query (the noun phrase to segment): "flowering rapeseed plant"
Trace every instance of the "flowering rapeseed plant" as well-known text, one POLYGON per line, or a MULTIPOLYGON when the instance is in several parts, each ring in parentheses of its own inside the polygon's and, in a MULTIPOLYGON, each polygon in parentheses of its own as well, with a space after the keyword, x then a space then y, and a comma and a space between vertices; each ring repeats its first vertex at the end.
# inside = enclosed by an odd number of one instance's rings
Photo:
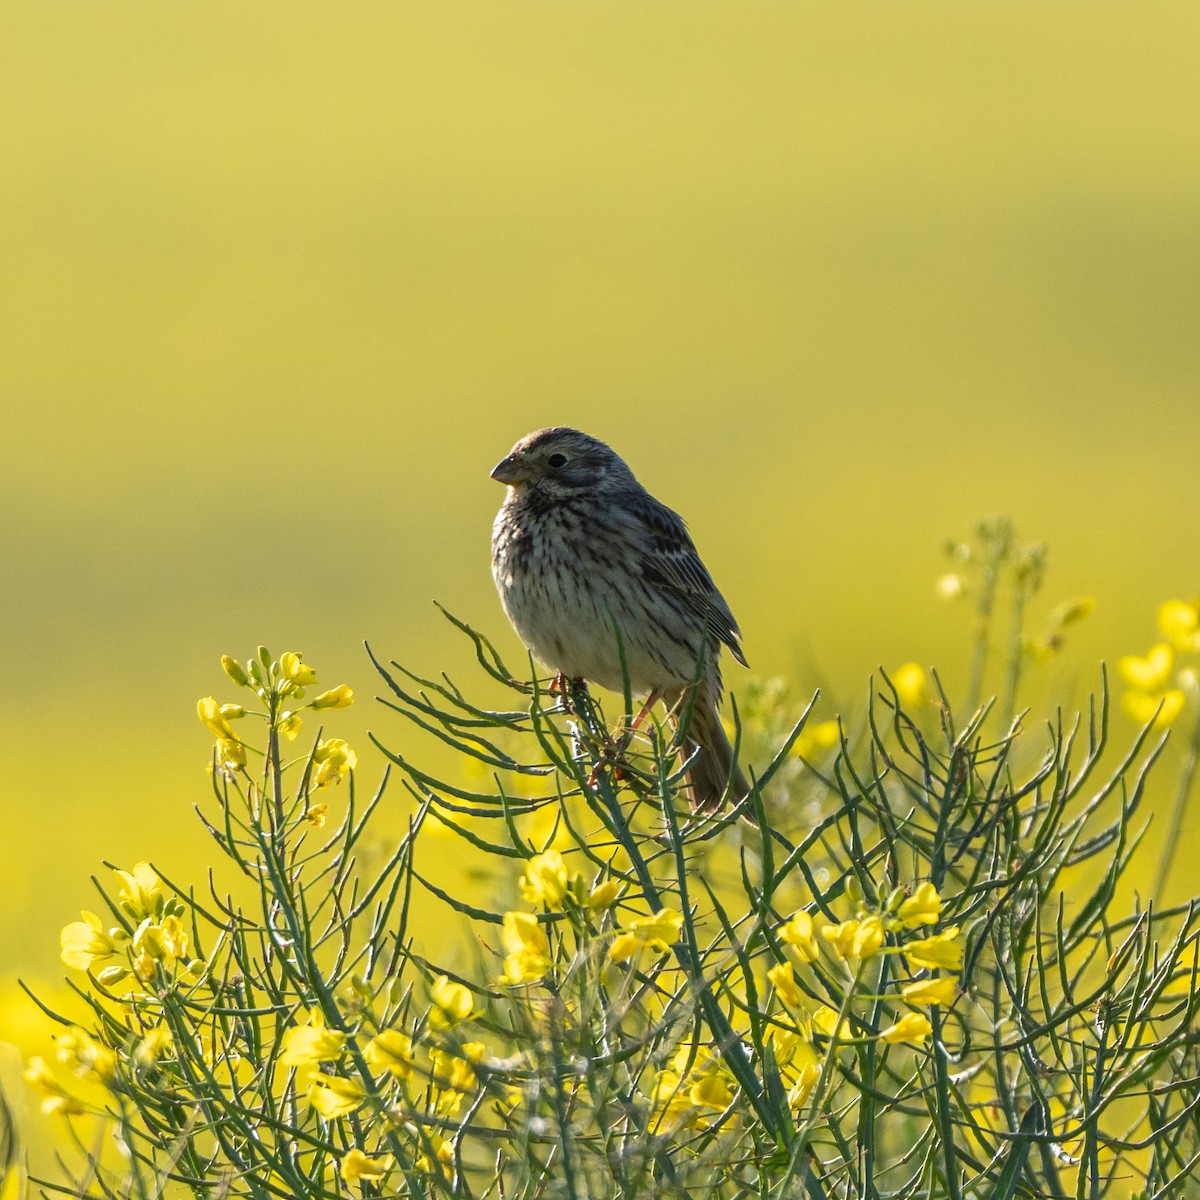
MULTIPOLYGON (((205 696, 197 711, 214 744, 205 827, 232 880, 197 894, 144 862, 117 873, 97 908, 63 928, 60 951, 88 1008, 62 1017, 56 1065, 32 1061, 26 1075, 43 1108, 63 1121, 100 1120, 122 1153, 84 1161, 74 1191, 150 1200, 175 1187, 198 1195, 356 1197, 642 1195, 787 1198, 1119 1195, 1132 1177, 1148 1196, 1184 1196, 1200 1159, 1198 909, 1149 910, 1123 902, 1146 772, 1154 759, 1145 732, 1100 772, 1108 734, 1106 695, 1078 725, 1003 722, 993 733, 986 704, 955 711, 936 676, 908 663, 886 680, 859 719, 772 725, 782 692, 765 686, 740 717, 746 739, 769 755, 750 797, 735 813, 692 813, 681 793, 676 748, 652 719, 624 742, 591 694, 520 681, 482 635, 460 625, 506 708, 490 708, 452 683, 379 668, 392 706, 476 768, 442 780, 377 739, 414 800, 404 834, 383 852, 361 853, 385 792, 359 792, 360 755, 335 735, 304 747, 302 713, 334 714, 354 699, 344 684, 317 692, 319 673, 297 652, 221 660, 225 678, 252 698, 240 705, 205 696), (439 876, 448 835, 496 863, 493 901, 467 901, 439 876), (446 930, 469 931, 469 963, 446 930), (423 890, 441 918, 412 902, 423 890), (422 839, 435 813, 439 840, 422 839)), ((1017 545, 1009 527, 991 524, 954 564, 960 593, 992 601, 1006 577, 1020 610, 1040 583, 1045 553, 1017 545)), ((1159 618, 1172 672, 1200 624, 1179 602, 1159 618)), ((1166 687, 1159 659, 1148 656, 1139 681, 1166 687)), ((1089 607, 1078 602, 1050 619, 1061 630, 1089 607)), ((1037 662, 1023 635, 1009 639, 1020 661, 1037 662)))

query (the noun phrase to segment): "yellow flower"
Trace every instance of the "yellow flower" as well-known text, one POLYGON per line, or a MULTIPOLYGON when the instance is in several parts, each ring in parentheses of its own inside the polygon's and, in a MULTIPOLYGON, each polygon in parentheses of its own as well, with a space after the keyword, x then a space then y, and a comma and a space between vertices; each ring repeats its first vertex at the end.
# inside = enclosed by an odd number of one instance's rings
POLYGON ((280 659, 280 669, 284 679, 291 684, 298 688, 312 685, 317 682, 317 676, 314 669, 303 664, 301 654, 297 652, 285 652, 280 659))
POLYGON ((304 819, 313 827, 318 829, 323 828, 326 822, 327 805, 323 803, 319 803, 310 805, 304 815, 304 819))
POLYGON ((909 1013, 879 1034, 879 1040, 892 1044, 923 1041, 932 1033, 932 1027, 927 1017, 920 1013, 909 1013))
POLYGON ((1146 724, 1152 720, 1156 729, 1165 729, 1178 717, 1186 702, 1186 693, 1180 689, 1172 689, 1165 692, 1154 694, 1133 690, 1125 692, 1122 698, 1122 703, 1128 715, 1139 724, 1146 724))
POLYGON ((811 1092, 820 1075, 819 1066, 814 1062, 805 1064, 800 1071, 796 1082, 788 1093, 788 1100, 789 1106, 793 1112, 798 1112, 801 1108, 811 1092))
POLYGON ((351 1188, 357 1190, 363 1181, 376 1182, 383 1180, 390 1169, 393 1161, 392 1156, 386 1155, 376 1158, 371 1158, 358 1148, 353 1148, 342 1158, 339 1171, 344 1182, 351 1188))
POLYGON ((430 1013, 433 1023, 442 1027, 447 1025, 466 1020, 470 1017, 473 1007, 472 995, 468 988, 462 984, 451 981, 447 975, 441 975, 435 981, 432 988, 432 997, 436 1008, 430 1013))
POLYGON ((1194 651, 1200 648, 1200 611, 1195 604, 1177 600, 1170 600, 1159 606, 1157 617, 1158 626, 1161 632, 1176 649, 1183 651, 1194 651))
POLYGON ((716 1069, 719 1065, 715 1059, 709 1046, 702 1042, 689 1037, 680 1042, 670 1060, 670 1067, 681 1078, 689 1074, 694 1075, 707 1070, 716 1069))
POLYGON ((689 1124, 694 1110, 686 1091, 682 1088, 679 1074, 670 1070, 662 1070, 657 1074, 652 1095, 657 1118, 653 1127, 655 1133, 662 1134, 673 1133, 689 1124))
POLYGON ((1166 643, 1157 643, 1144 658, 1136 656, 1126 656, 1119 659, 1118 668, 1124 681, 1132 687, 1148 692, 1155 692, 1163 690, 1169 677, 1173 661, 1173 653, 1170 645, 1166 643))
POLYGON ((327 1119, 336 1119, 347 1115, 357 1109, 365 1098, 366 1093, 361 1085, 347 1078, 318 1072, 308 1090, 308 1099, 311 1106, 327 1119))
POLYGON ((472 1064, 480 1061, 486 1056, 486 1046, 479 1042, 469 1042, 462 1045, 462 1056, 434 1048, 430 1052, 432 1082, 439 1088, 462 1094, 473 1088, 476 1082, 476 1075, 472 1064))
POLYGON ((96 1040, 81 1028, 75 1027, 56 1038, 56 1057, 77 1075, 84 1077, 95 1074, 100 1081, 107 1085, 116 1077, 117 1055, 111 1048, 96 1040))
POLYGON ((913 929, 923 925, 935 924, 939 918, 943 907, 943 902, 933 884, 929 880, 921 883, 913 893, 899 905, 898 916, 905 928, 913 929))
POLYGON ((811 1044, 810 1031, 803 1031, 799 1029, 786 1029, 776 1025, 771 1028, 768 1038, 772 1046, 776 1064, 781 1070, 816 1061, 816 1057, 811 1044))
POLYGON ((128 935, 116 927, 106 933, 100 918, 89 910, 81 910, 82 921, 70 923, 63 928, 60 935, 60 957, 66 965, 83 970, 91 969, 93 962, 115 956, 128 940, 128 935))
POLYGON ((324 1015, 318 1008, 311 1008, 308 1013, 305 1023, 291 1027, 284 1034, 282 1040, 283 1051, 279 1059, 282 1065, 300 1067, 313 1065, 320 1062, 335 1059, 341 1054, 345 1041, 345 1036, 343 1032, 326 1028, 324 1015))
POLYGON ((431 1128, 422 1133, 419 1145, 430 1145, 437 1157, 437 1170, 424 1150, 417 1156, 416 1163, 417 1168, 429 1174, 439 1174, 448 1181, 452 1178, 451 1168, 454 1158, 453 1144, 431 1128))
POLYGON ((218 738, 234 739, 235 737, 226 717, 222 714, 221 707, 212 696, 201 698, 197 703, 197 713, 202 723, 218 738))
POLYGON ((837 1011, 827 1005, 821 1005, 814 1012, 811 1019, 811 1024, 814 1029, 828 1037, 836 1036, 839 1041, 845 1041, 853 1038, 853 1031, 848 1019, 843 1018, 839 1025, 837 1011))
POLYGON ((138 862, 131 872, 116 869, 115 873, 122 884, 118 894, 122 906, 128 914, 139 921, 148 916, 155 915, 162 892, 161 881, 148 862, 138 862))
POLYGON ((187 959, 190 951, 190 937, 186 927, 180 917, 173 915, 164 917, 160 926, 162 941, 167 953, 171 957, 179 959, 187 959))
POLYGON ((530 904, 543 903, 551 907, 559 906, 568 892, 569 882, 562 854, 558 850, 550 849, 531 858, 525 866, 525 872, 520 882, 520 888, 523 899, 530 904))
POLYGON ((943 968, 950 971, 957 971, 961 969, 963 948, 956 940, 959 934, 959 928, 955 926, 940 934, 907 942, 903 947, 904 953, 914 965, 929 968, 943 968))
POLYGON ((502 938, 507 955, 504 961, 504 975, 499 982, 510 984, 534 981, 542 978, 550 968, 549 944, 545 933, 534 914, 519 912, 506 912, 503 917, 502 938))
POLYGON ((302 718, 292 711, 282 714, 277 724, 277 730, 289 741, 294 741, 300 732, 303 723, 302 718))
POLYGON ((901 992, 904 1002, 911 1005, 947 1005, 953 1003, 958 990, 958 980, 956 976, 948 975, 942 977, 912 982, 902 986, 901 992))
POLYGON ((410 1075, 413 1063, 413 1049, 411 1039, 406 1035, 395 1029, 387 1029, 382 1031, 365 1046, 364 1055, 368 1063, 385 1071, 397 1078, 405 1078, 410 1075))
POLYGON ((833 945, 838 955, 844 959, 854 958, 865 959, 874 956, 882 946, 884 934, 882 919, 876 915, 871 915, 861 921, 852 919, 835 926, 826 924, 822 929, 822 936, 833 945))
POLYGON ((654 1127, 657 1133, 672 1133, 684 1128, 707 1127, 711 1118, 733 1104, 733 1094, 724 1075, 717 1070, 709 1069, 680 1076, 678 1070, 661 1070, 654 1082, 654 1105, 659 1115, 654 1127))
POLYGON ((916 662, 908 662, 897 668, 891 675, 893 685, 902 704, 912 707, 921 703, 924 698, 926 674, 923 668, 916 662))
POLYGON ((149 917, 142 921, 133 937, 132 948, 136 958, 134 966, 136 974, 145 982, 154 974, 154 964, 159 962, 167 964, 177 959, 187 959, 189 947, 189 937, 183 922, 177 916, 166 916, 161 923, 156 923, 149 917))
POLYGON ((134 1057, 140 1064, 147 1065, 157 1062, 173 1049, 173 1037, 168 1027, 160 1024, 149 1030, 139 1041, 134 1051, 134 1057))
POLYGON ((43 1113, 49 1115, 56 1114, 69 1115, 82 1113, 84 1109, 80 1102, 68 1092, 55 1078, 46 1066, 42 1057, 34 1056, 29 1059, 28 1065, 23 1072, 23 1079, 40 1097, 40 1108, 43 1113))
POLYGON ((241 742, 234 738, 221 738, 217 740, 216 755, 219 767, 227 773, 232 773, 245 767, 247 759, 245 749, 241 742))
POLYGON ((806 726, 798 736, 792 747, 792 753, 802 758, 809 758, 838 744, 840 740, 840 726, 836 720, 828 720, 811 727, 806 726))
POLYGON ((320 694, 311 701, 311 707, 315 710, 329 708, 344 708, 350 706, 353 702, 354 691, 347 685, 343 684, 320 694))
POLYGON ((683 915, 672 909, 664 908, 651 916, 636 918, 615 938, 609 950, 610 961, 624 962, 636 956, 640 959, 646 951, 658 954, 666 953, 679 938, 683 923, 683 915))
POLYGON ((851 950, 854 957, 865 960, 872 957, 878 953, 884 942, 884 928, 881 916, 872 914, 863 919, 860 923, 852 944, 851 950))
POLYGON ((619 898, 625 888, 624 884, 614 879, 609 879, 598 885, 589 893, 586 903, 588 908, 594 912, 599 912, 612 906, 619 898))
POLYGON ((793 966, 789 963, 782 963, 774 966, 767 971, 767 977, 784 1003, 790 1007, 795 1008, 801 1007, 803 1003, 803 996, 798 987, 795 980, 793 966))
POLYGON ((313 760, 316 765, 315 782, 318 788, 337 781, 357 766, 357 756, 343 739, 334 738, 325 740, 319 743, 313 753, 313 760))
POLYGON ((799 910, 779 931, 780 939, 791 947, 797 956, 804 962, 815 962, 819 956, 819 946, 815 937, 813 919, 807 911, 799 910))
POLYGON ((733 1100, 732 1092, 721 1075, 714 1072, 705 1074, 690 1087, 688 1095, 692 1104, 698 1107, 724 1110, 733 1100))
POLYGON ((734 1098, 719 1061, 715 1060, 707 1046, 686 1039, 671 1058, 670 1067, 659 1071, 652 1094, 658 1115, 656 1130, 661 1133, 673 1132, 681 1128, 707 1125, 709 1117, 727 1108, 734 1098))

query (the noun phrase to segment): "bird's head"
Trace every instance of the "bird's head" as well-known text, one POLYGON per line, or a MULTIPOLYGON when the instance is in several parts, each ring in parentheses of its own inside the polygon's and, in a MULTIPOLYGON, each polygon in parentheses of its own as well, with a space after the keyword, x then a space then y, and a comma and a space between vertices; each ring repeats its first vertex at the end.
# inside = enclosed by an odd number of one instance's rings
POLYGON ((626 486, 635 482, 632 473, 620 457, 605 443, 580 431, 566 427, 553 427, 536 431, 519 440, 508 454, 491 472, 491 478, 516 489, 530 489, 544 496, 563 497, 578 493, 626 486))

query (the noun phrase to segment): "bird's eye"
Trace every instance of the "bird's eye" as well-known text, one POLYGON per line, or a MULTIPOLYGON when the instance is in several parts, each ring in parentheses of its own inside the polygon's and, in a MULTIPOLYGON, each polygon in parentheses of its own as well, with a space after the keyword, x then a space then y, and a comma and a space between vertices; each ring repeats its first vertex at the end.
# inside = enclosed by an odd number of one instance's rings
POLYGON ((568 459, 566 455, 562 453, 553 453, 547 461, 550 467, 554 468, 558 468, 563 466, 567 463, 568 459))

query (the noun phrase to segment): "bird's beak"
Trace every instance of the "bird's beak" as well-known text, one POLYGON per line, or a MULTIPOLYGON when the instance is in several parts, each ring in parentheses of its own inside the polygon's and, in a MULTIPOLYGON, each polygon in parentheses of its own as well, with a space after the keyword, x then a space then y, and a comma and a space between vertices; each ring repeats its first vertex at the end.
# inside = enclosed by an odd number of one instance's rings
POLYGON ((515 455, 510 455, 497 464, 490 474, 492 479, 507 485, 513 485, 527 481, 529 475, 523 464, 519 461, 515 455))

